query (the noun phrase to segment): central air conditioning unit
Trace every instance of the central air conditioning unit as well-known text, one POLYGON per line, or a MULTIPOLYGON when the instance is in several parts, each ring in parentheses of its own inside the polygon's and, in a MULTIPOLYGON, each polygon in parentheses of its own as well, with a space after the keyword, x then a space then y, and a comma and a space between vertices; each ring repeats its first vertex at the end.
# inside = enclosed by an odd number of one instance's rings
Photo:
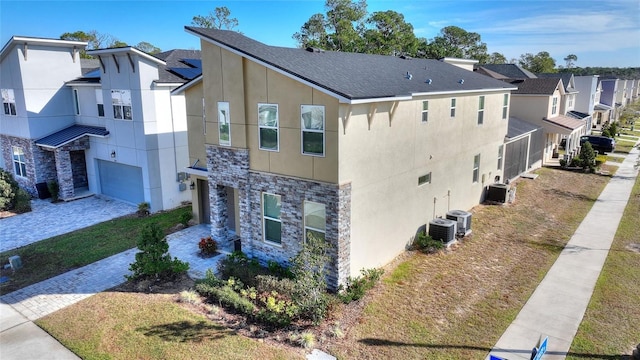
POLYGON ((455 240, 456 228, 456 221, 448 219, 437 218, 430 221, 429 224, 428 234, 435 240, 440 240, 446 243, 455 240))
POLYGON ((507 184, 495 183, 488 186, 487 194, 486 199, 488 201, 502 203, 507 203, 509 187, 507 184))
POLYGON ((457 230, 456 234, 463 237, 471 234, 471 224, 472 214, 469 212, 461 210, 452 210, 446 213, 446 218, 451 220, 456 221, 457 225, 456 224, 457 230))

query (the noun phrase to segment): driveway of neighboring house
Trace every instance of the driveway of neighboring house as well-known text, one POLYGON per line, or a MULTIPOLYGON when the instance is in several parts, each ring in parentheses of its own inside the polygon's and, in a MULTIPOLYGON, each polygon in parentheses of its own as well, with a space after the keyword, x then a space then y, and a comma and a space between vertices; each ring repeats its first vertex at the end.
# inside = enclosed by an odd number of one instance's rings
POLYGON ((32 200, 32 211, 30 212, 0 219, 0 253, 20 247, 55 236, 80 229, 115 218, 134 213, 137 209, 137 206, 113 199, 95 196, 89 197, 68 202, 51 203, 50 200, 44 200, 38 199, 32 200))

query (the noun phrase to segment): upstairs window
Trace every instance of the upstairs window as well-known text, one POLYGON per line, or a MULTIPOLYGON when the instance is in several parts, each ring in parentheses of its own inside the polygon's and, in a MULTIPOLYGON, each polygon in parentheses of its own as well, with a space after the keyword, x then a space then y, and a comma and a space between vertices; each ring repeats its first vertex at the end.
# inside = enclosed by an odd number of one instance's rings
POLYGON ((129 90, 111 90, 112 103, 114 116, 114 119, 132 120, 132 111, 131 94, 129 90))
POLYGON ((502 119, 506 120, 508 115, 508 110, 509 94, 504 94, 503 104, 502 115, 502 119))
POLYGON ((16 175, 23 177, 27 177, 26 170, 26 163, 24 153, 22 147, 12 146, 12 152, 14 167, 14 171, 16 175))
POLYGON ((552 115, 555 115, 557 112, 557 107, 558 99, 557 97, 553 97, 552 102, 552 115))
POLYGON ((574 96, 572 95, 568 95, 568 108, 571 109, 573 108, 574 98, 574 96))
POLYGON ((75 115, 80 115, 80 111, 79 98, 78 91, 77 89, 73 89, 73 95, 74 105, 75 115))
POLYGON ((482 125, 483 124, 484 110, 485 96, 480 96, 479 99, 478 116, 477 123, 478 125, 482 125))
POLYGON ((421 121, 424 123, 428 122, 428 105, 429 105, 428 101, 423 101, 422 104, 422 112, 421 121))
POLYGON ((229 102, 218 102, 218 116, 219 138, 219 145, 231 146, 230 126, 229 102))
POLYGON ((502 165, 503 155, 504 145, 500 145, 498 149, 498 155, 497 170, 501 170, 502 169, 502 165))
POLYGON ((278 106, 277 104, 258 104, 259 149, 263 150, 274 151, 279 151, 279 129, 278 106))
POLYGON ((104 109, 104 105, 102 89, 96 89, 95 92, 97 108, 97 112, 99 117, 104 117, 105 115, 104 109))
POLYGON ((324 106, 310 105, 301 105, 301 121, 302 143, 302 154, 317 156, 324 156, 325 146, 324 132, 325 124, 325 110, 324 106))
POLYGON ((308 201, 304 201, 304 230, 305 234, 304 239, 307 240, 310 233, 316 238, 320 240, 325 240, 326 226, 326 208, 324 204, 308 201))
POLYGON ((479 180, 479 176, 480 158, 480 154, 478 154, 474 156, 473 175, 473 183, 477 183, 479 180))
POLYGON ((455 117, 456 111, 456 98, 452 98, 450 102, 450 117, 455 117))
POLYGON ((15 97, 13 89, 1 89, 2 100, 3 104, 4 112, 5 115, 17 116, 16 109, 15 97))
POLYGON ((281 196, 267 193, 262 193, 263 217, 263 240, 272 243, 281 244, 281 196))

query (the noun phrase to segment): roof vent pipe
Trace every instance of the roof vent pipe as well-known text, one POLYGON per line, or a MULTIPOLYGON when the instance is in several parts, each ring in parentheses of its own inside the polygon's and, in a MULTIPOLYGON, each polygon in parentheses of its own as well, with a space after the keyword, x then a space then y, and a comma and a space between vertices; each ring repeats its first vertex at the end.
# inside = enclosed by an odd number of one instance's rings
POLYGON ((412 78, 412 74, 409 74, 411 73, 407 71, 406 76, 405 74, 406 79, 411 80, 412 78))
POLYGON ((459 82, 460 84, 464 84, 464 79, 460 79, 459 82))
POLYGON ((432 83, 432 79, 427 79, 426 82, 427 84, 431 84, 432 83))

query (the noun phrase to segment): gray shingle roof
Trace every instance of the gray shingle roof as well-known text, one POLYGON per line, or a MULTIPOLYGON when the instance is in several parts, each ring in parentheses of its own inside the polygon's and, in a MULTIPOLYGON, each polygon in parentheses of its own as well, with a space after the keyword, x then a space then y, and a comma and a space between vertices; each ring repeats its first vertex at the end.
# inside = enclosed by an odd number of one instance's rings
POLYGON ((79 125, 73 125, 71 126, 52 134, 42 138, 36 141, 36 145, 53 148, 57 148, 82 137, 87 135, 91 136, 104 137, 108 136, 109 132, 103 127, 99 127, 79 125))
POLYGON ((541 128, 541 127, 515 117, 509 117, 507 137, 511 139, 528 133, 536 130, 541 128))
POLYGON ((521 79, 536 78, 537 76, 531 72, 515 64, 483 64, 482 67, 489 70, 500 74, 508 78, 513 79, 521 79))
POLYGON ((565 91, 570 92, 570 91, 574 91, 576 89, 570 88, 567 87, 570 85, 570 81, 573 76, 573 74, 569 73, 540 73, 536 74, 539 78, 551 78, 562 79, 565 91))
POLYGON ((510 82, 513 85, 517 86, 518 90, 511 92, 514 94, 521 94, 544 95, 553 95, 554 92, 558 85, 561 80, 557 78, 533 78, 535 79, 514 80, 510 82))
POLYGON ((194 67, 184 63, 182 60, 187 59, 201 59, 201 55, 200 50, 193 50, 175 49, 155 54, 154 56, 166 62, 166 66, 160 66, 159 77, 159 82, 178 83, 183 83, 194 78, 186 78, 170 69, 174 68, 190 69, 194 67))
POLYGON ((509 84, 434 59, 404 59, 399 57, 354 53, 323 51, 308 51, 304 49, 269 46, 232 31, 187 27, 187 31, 219 44, 247 57, 264 63, 303 81, 317 86, 337 95, 350 100, 408 96, 419 93, 470 91, 488 89, 509 89, 514 87, 509 84))

